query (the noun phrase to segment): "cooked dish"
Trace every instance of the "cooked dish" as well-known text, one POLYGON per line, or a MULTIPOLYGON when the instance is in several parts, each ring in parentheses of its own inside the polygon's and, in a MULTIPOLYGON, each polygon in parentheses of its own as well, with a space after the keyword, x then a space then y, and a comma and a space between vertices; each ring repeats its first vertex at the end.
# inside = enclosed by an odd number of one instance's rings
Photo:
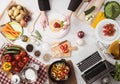
POLYGON ((70 68, 64 63, 55 63, 54 65, 53 63, 50 74, 53 79, 58 81, 63 80, 67 80, 70 72, 70 68))

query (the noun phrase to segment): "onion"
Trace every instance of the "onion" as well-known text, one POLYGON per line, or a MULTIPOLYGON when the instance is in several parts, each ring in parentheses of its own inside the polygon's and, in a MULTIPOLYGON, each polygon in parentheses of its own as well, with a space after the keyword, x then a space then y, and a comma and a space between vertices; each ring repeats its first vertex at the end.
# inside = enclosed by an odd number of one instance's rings
POLYGON ((20 25, 23 27, 25 27, 27 23, 26 22, 26 21, 22 19, 21 21, 20 19, 20 25))
POLYGON ((84 32, 83 31, 79 31, 77 34, 77 35, 79 38, 83 38, 84 36, 84 32))

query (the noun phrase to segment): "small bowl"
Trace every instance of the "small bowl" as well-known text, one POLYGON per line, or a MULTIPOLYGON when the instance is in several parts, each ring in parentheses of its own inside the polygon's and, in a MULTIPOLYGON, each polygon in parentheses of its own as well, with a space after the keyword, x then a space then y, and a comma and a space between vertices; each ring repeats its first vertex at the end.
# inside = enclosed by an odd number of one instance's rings
POLYGON ((22 72, 21 76, 24 81, 28 83, 34 83, 37 79, 37 70, 36 70, 32 67, 28 67, 26 68, 22 71, 22 72))
POLYGON ((54 82, 60 84, 58 83, 62 84, 69 79, 72 74, 71 70, 71 66, 67 63, 65 59, 61 59, 61 60, 56 61, 51 64, 48 70, 48 75, 50 79, 54 82), (67 74, 68 78, 59 80, 57 80, 51 75, 52 71, 51 73, 52 69, 52 67, 56 65, 57 64, 59 64, 57 63, 62 64, 60 63, 65 64, 65 67, 66 65, 69 69, 68 76, 67 74))

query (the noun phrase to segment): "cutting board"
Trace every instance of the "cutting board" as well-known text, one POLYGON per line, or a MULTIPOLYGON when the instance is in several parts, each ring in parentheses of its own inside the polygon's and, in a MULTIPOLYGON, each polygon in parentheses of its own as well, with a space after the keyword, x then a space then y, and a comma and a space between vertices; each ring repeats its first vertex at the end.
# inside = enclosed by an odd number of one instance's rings
POLYGON ((82 6, 87 2, 84 0, 83 1, 76 11, 75 12, 75 16, 76 16, 81 20, 90 24, 94 18, 100 10, 105 0, 91 0, 89 3, 88 1, 86 7, 85 5, 83 9, 82 6), (89 13, 94 16, 91 21, 87 21, 86 18, 84 11, 85 11, 91 8, 93 6, 95 6, 95 10, 93 12, 89 13), (82 10, 80 14, 79 11, 81 10, 82 10))
POLYGON ((71 56, 71 52, 74 50, 77 50, 77 47, 75 46, 71 46, 70 42, 68 41, 63 41, 65 42, 61 43, 58 45, 52 48, 51 49, 52 53, 52 57, 70 57, 71 56), (65 48, 69 51, 65 53, 64 53, 60 47, 63 46, 64 46, 67 45, 67 48, 65 48))
MULTIPOLYGON (((72 61, 70 60, 69 60, 66 62, 70 65, 72 73, 71 71, 71 75, 69 79, 63 83, 59 83, 62 84, 77 84, 76 76, 75 73, 72 61)), ((56 84, 51 80, 49 78, 48 76, 49 81, 49 84, 56 84)), ((46 67, 47 73, 50 65, 46 65, 46 67)))

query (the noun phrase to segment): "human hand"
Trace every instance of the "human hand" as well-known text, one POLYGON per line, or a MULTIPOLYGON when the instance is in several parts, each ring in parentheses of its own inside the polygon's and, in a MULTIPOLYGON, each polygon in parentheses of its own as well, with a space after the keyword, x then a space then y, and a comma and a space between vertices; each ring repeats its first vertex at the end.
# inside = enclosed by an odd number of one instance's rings
POLYGON ((70 22, 72 14, 74 12, 70 11, 69 11, 67 16, 66 16, 64 20, 64 24, 63 29, 67 29, 70 25, 71 20, 70 22))
POLYGON ((88 0, 89 3, 91 0, 88 0))
POLYGON ((45 11, 41 11, 41 23, 44 30, 46 27, 49 23, 48 24, 48 19, 46 14, 45 11))

